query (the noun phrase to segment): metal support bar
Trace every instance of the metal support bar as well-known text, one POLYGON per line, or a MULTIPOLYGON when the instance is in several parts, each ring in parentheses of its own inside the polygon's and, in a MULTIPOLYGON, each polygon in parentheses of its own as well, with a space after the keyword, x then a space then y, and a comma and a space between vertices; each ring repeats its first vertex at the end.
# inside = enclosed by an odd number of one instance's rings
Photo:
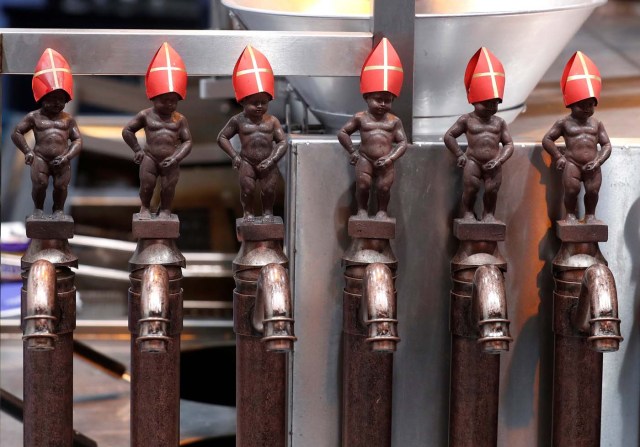
POLYGON ((190 76, 208 76, 231 75, 238 56, 248 43, 258 44, 269 60, 276 75, 299 76, 359 76, 362 62, 371 50, 372 34, 359 32, 315 32, 184 30, 105 30, 35 29, 0 29, 2 41, 2 74, 32 74, 36 63, 43 51, 48 47, 56 48, 70 63, 74 75, 144 75, 151 57, 164 41, 168 41, 181 54, 190 76))
POLYGON ((387 37, 395 48, 402 62, 404 75, 401 96, 394 101, 393 108, 393 113, 401 119, 408 139, 412 142, 413 94, 414 48, 415 4, 415 0, 375 0, 372 24, 372 31, 374 35, 374 44, 378 43, 383 37, 387 37))

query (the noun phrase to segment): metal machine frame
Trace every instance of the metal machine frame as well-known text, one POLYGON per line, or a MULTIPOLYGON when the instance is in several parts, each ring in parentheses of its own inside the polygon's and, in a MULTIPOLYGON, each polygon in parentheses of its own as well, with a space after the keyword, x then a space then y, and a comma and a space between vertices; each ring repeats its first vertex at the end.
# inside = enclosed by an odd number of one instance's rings
MULTIPOLYGON (((346 220, 351 211, 353 173, 334 137, 303 136, 292 137, 287 167, 287 250, 290 256, 295 315, 299 338, 290 365, 290 446, 334 446, 339 444, 339 349, 342 276, 339 259, 346 246, 346 220), (317 172, 318 165, 331 166, 331 171, 317 172), (322 200, 308 200, 322 190, 322 200)), ((455 246, 450 227, 461 186, 449 155, 440 143, 425 143, 413 146, 399 165, 391 211, 398 219, 398 236, 394 243, 401 265, 397 282, 399 331, 404 339, 395 357, 393 420, 393 445, 446 445, 449 369, 449 262, 455 246), (409 243, 408 233, 420 234, 409 243)), ((504 253, 511 260, 507 283, 514 346, 502 364, 498 446, 531 446, 534 438, 542 446, 550 437, 552 365, 551 299, 552 279, 550 263, 558 244, 551 232, 551 221, 560 216, 559 179, 551 174, 538 144, 516 144, 516 154, 506 167, 498 213, 507 217, 508 230, 504 253)), ((170 40, 183 56, 191 76, 230 76, 237 56, 246 44, 258 39, 278 76, 358 76, 377 30, 370 33, 211 31, 67 30, 4 29, 0 31, 1 74, 32 74, 33 63, 47 46, 55 47, 73 63, 74 75, 145 75, 147 59, 138 55, 153 53, 163 41, 170 40), (314 50, 320 47, 332 57, 330 64, 314 50), (105 57, 82 57, 88 54, 105 57)), ((640 225, 640 178, 627 167, 640 164, 640 146, 618 147, 602 171, 623 172, 603 185, 601 211, 610 225, 610 241, 602 247, 618 280, 623 335, 629 341, 637 330, 637 304, 639 297, 640 242, 637 229, 640 225)), ((636 341, 621 346, 620 353, 605 359, 602 445, 633 445, 638 442, 639 397, 629 395, 636 391, 640 366, 633 356, 636 341)), ((413 45, 412 29, 407 40, 395 46, 402 52, 413 45)), ((394 2, 375 2, 381 8, 403 10, 394 2)), ((398 107, 410 116, 412 95, 406 95, 409 108, 398 107)))

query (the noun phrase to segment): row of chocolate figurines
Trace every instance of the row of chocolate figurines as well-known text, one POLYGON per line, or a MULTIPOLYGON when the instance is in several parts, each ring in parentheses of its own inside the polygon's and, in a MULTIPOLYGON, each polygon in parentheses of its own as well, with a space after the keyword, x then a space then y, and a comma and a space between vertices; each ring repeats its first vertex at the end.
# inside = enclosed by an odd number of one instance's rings
MULTIPOLYGON (((140 219, 168 218, 179 176, 179 163, 191 152, 192 138, 186 118, 176 111, 178 102, 186 97, 187 73, 182 57, 165 41, 153 57, 145 76, 146 92, 153 105, 137 114, 124 128, 121 136, 134 152, 134 162, 140 165, 140 219), (161 184, 160 206, 156 217, 151 211, 151 199, 158 179, 161 184), (135 135, 143 128, 147 142, 142 148, 135 135)), ((390 112, 393 100, 399 96, 403 79, 402 64, 390 41, 384 37, 364 61, 360 78, 360 89, 368 109, 355 114, 338 133, 338 141, 348 151, 351 165, 355 165, 357 216, 366 219, 371 186, 375 184, 377 209, 374 219, 386 219, 391 187, 394 179, 394 164, 406 151, 408 142, 400 119, 390 112), (356 148, 350 136, 359 131, 361 142, 356 148)), ((238 170, 244 221, 256 221, 254 196, 260 185, 263 214, 257 221, 272 222, 275 189, 279 174, 277 162, 287 152, 286 136, 277 118, 267 113, 269 103, 274 97, 274 76, 268 59, 254 47, 247 45, 234 66, 232 79, 236 99, 243 108, 242 112, 232 117, 217 137, 219 146, 232 160, 233 167, 238 170), (230 141, 235 135, 239 136, 241 149, 237 153, 230 141)), ((471 57, 464 75, 464 83, 473 111, 461 116, 445 134, 444 143, 457 159, 457 166, 463 169, 463 220, 476 221, 473 208, 479 188, 484 184, 482 222, 493 222, 501 179, 501 167, 513 153, 513 143, 505 121, 496 115, 505 88, 505 71, 501 62, 489 49, 482 47, 471 57), (465 133, 468 143, 466 151, 461 149, 456 139, 465 133)), ((62 216, 70 177, 70 160, 79 154, 83 142, 75 119, 62 110, 72 98, 73 82, 70 65, 61 54, 48 47, 37 63, 32 82, 34 97, 40 108, 23 117, 12 134, 12 140, 25 157, 25 163, 31 166, 32 192, 36 217, 44 217, 43 208, 49 177, 53 178, 53 220, 62 216), (32 129, 35 137, 34 148, 28 145, 24 135, 32 129)), ((592 117, 601 89, 601 77, 595 64, 579 50, 568 61, 560 81, 564 103, 572 112, 554 123, 542 140, 544 149, 551 154, 558 170, 563 171, 564 199, 567 221, 575 222, 578 196, 582 182, 585 188, 585 223, 593 222, 601 180, 601 166, 611 154, 611 145, 603 124, 592 117), (560 150, 554 142, 563 136, 566 149, 560 150)))

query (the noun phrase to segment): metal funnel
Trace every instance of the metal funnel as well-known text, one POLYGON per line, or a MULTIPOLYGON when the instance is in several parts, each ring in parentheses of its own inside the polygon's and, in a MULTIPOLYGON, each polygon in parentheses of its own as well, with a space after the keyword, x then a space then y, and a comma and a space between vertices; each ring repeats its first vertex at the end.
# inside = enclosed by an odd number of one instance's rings
MULTIPOLYGON (((480 0, 416 0, 414 98, 414 134, 441 136, 460 115, 473 110, 467 102, 463 79, 467 62, 480 46, 488 47, 503 63, 506 73, 505 97, 498 113, 508 122, 512 122, 524 107, 525 100, 564 47, 596 7, 604 4, 607 0, 498 0, 489 2, 480 0)), ((370 0, 221 0, 249 30, 324 31, 370 31, 371 4, 370 0)), ((366 107, 359 92, 359 80, 354 77, 288 77, 289 81, 329 132, 339 129, 352 114, 366 107)), ((319 50, 318 57, 329 57, 319 50)))

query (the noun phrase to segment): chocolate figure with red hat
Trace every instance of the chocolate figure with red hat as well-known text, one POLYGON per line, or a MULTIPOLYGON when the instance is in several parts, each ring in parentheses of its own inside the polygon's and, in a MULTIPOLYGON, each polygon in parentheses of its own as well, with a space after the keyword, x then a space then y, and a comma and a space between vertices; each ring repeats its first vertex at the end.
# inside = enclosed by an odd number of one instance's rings
POLYGON ((80 154, 82 143, 81 136, 75 120, 71 115, 63 111, 65 104, 72 99, 73 80, 69 64, 61 54, 51 48, 47 48, 37 63, 32 81, 32 85, 35 101, 40 105, 40 109, 31 112, 20 121, 12 134, 12 140, 19 150, 25 154, 25 163, 31 166, 32 196, 35 208, 33 216, 38 218, 44 215, 44 204, 49 177, 53 177, 53 219, 60 219, 64 214, 64 207, 71 175, 70 160, 80 154), (35 144, 32 149, 27 143, 24 135, 32 130, 34 134, 35 144))
POLYGON ((243 51, 235 65, 232 78, 236 99, 243 108, 243 112, 232 117, 218 135, 217 141, 219 146, 232 160, 233 167, 238 170, 244 221, 251 222, 256 218, 255 206, 257 186, 260 185, 263 211, 262 222, 274 222, 273 210, 276 194, 276 187, 279 175, 277 163, 286 153, 286 136, 278 119, 268 113, 268 104, 274 97, 274 78, 272 69, 268 60, 261 52, 249 45, 243 51), (241 149, 237 153, 230 142, 235 135, 239 136, 241 149))
POLYGON ((501 118, 495 115, 504 93, 505 73, 503 66, 496 56, 483 46, 473 56, 468 63, 464 78, 468 101, 474 107, 474 111, 461 116, 451 128, 444 134, 444 144, 457 158, 457 166, 463 169, 463 186, 462 205, 464 221, 475 221, 474 206, 480 186, 484 183, 483 207, 482 222, 496 222, 495 214, 498 193, 502 177, 501 167, 513 153, 513 143, 505 121, 501 118), (456 139, 462 135, 466 135, 468 143, 466 152, 462 151, 456 139))
POLYGON ((340 130, 337 136, 340 143, 350 155, 350 162, 356 168, 356 196, 358 217, 367 217, 371 185, 375 184, 377 196, 377 212, 375 217, 379 219, 388 219, 387 210, 390 198, 390 191, 395 175, 394 162, 404 154, 408 144, 402 123, 398 117, 391 113, 392 102, 399 94, 402 86, 403 76, 402 66, 398 55, 388 39, 383 38, 366 59, 361 72, 360 89, 369 109, 355 114, 340 130), (355 131, 360 131, 361 143, 358 149, 354 148, 351 136, 355 131))
POLYGON ((135 153, 134 162, 139 165, 140 188, 139 192, 141 203, 139 219, 146 220, 152 218, 150 204, 158 177, 161 183, 161 193, 158 217, 167 218, 171 217, 171 208, 179 175, 179 163, 191 152, 192 140, 187 120, 184 116, 176 111, 178 101, 186 98, 187 73, 184 63, 179 55, 166 41, 156 53, 148 68, 145 79, 147 97, 154 103, 152 107, 141 111, 126 125, 122 132, 122 137, 135 153), (144 128, 146 140, 145 148, 141 147, 134 133, 144 128))
POLYGON ((577 203, 582 181, 585 188, 584 202, 585 206, 585 223, 596 222, 595 211, 598 200, 602 177, 600 166, 609 158, 612 148, 609 138, 603 124, 592 116, 597 105, 601 88, 601 78, 597 66, 583 53, 578 51, 570 59, 565 67, 561 80, 561 86, 565 107, 572 109, 569 115, 557 121, 542 139, 543 148, 552 156, 558 170, 563 171, 562 175, 564 190, 565 220, 569 222, 577 222, 577 203), (563 152, 556 146, 555 141, 562 136, 565 142, 565 148, 563 152), (601 149, 596 148, 600 144, 601 149))

